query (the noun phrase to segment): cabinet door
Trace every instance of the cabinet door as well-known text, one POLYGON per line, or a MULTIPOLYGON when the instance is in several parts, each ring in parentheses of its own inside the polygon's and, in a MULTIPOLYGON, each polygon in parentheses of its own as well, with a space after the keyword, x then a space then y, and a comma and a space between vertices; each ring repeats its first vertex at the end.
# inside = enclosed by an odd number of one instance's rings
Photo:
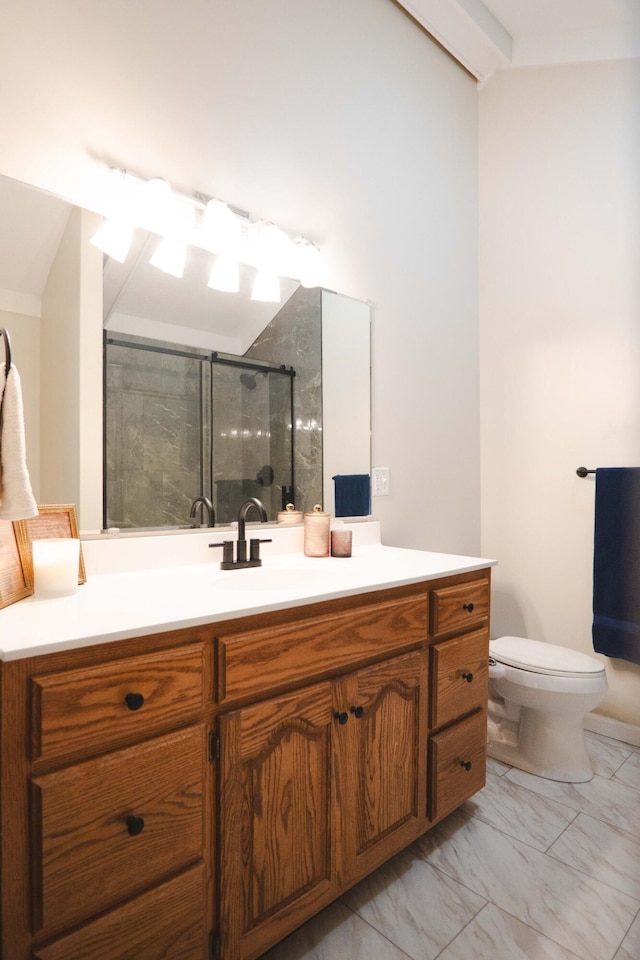
POLYGON ((336 709, 347 714, 348 722, 336 729, 337 750, 337 807, 340 819, 340 834, 343 839, 341 872, 341 883, 348 883, 370 872, 421 833, 426 828, 427 664, 425 651, 416 651, 369 667, 348 676, 336 684, 336 709))
POLYGON ((326 682, 229 713, 220 719, 222 778, 223 788, 220 841, 221 951, 226 960, 258 955, 335 897, 331 774, 333 725, 332 685, 326 682))

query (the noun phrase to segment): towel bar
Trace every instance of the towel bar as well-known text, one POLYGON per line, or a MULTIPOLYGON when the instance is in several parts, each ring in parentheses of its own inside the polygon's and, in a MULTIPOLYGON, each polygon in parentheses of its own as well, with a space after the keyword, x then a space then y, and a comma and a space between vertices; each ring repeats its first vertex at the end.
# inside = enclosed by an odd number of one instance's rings
POLYGON ((583 478, 590 474, 595 474, 597 470, 593 469, 589 469, 583 466, 577 468, 576 473, 579 477, 583 478))

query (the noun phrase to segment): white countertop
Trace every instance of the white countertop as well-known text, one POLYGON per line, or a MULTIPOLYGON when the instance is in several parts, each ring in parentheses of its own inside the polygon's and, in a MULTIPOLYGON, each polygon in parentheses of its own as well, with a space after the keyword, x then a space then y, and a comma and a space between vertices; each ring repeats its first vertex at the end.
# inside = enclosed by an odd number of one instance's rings
MULTIPOLYGON (((206 562, 190 563, 174 549, 175 565, 110 572, 91 572, 110 568, 113 564, 97 561, 89 541, 83 544, 88 579, 73 596, 46 600, 29 597, 0 611, 0 659, 10 660, 241 617, 452 575, 493 565, 493 560, 388 547, 371 541, 372 536, 355 534, 352 558, 306 558, 300 551, 268 554, 269 544, 265 546, 261 568, 221 571, 219 565, 219 551, 205 550, 206 562)), ((218 532, 207 531, 203 540, 219 539, 218 532)), ((108 543, 99 548, 103 557, 107 554, 108 543)))

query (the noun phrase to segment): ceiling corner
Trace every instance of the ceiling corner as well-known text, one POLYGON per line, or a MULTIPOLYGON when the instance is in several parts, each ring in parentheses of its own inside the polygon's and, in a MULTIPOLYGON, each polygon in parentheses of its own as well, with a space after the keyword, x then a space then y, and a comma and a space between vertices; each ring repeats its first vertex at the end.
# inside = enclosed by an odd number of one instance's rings
POLYGON ((496 71, 512 64, 512 38, 503 26, 480 0, 398 0, 398 4, 457 61, 482 84, 486 82, 496 71))

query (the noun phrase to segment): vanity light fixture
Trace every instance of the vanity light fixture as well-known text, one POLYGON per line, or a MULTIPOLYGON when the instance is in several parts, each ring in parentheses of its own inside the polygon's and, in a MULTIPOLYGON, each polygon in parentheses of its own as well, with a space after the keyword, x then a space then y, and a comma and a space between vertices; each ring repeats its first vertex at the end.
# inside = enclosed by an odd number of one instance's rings
POLYGON ((257 269, 251 299, 269 302, 280 302, 279 276, 299 280, 305 287, 326 285, 329 272, 326 262, 315 245, 302 237, 293 240, 275 224, 264 220, 252 221, 248 215, 218 200, 197 195, 191 196, 174 192, 166 180, 158 177, 145 181, 126 171, 112 168, 115 177, 112 183, 114 195, 107 218, 91 240, 99 249, 120 262, 124 262, 130 247, 134 228, 140 227, 158 236, 161 241, 150 262, 163 271, 177 277, 183 276, 187 246, 196 246, 216 255, 208 281, 208 287, 227 292, 239 292, 239 262, 257 269))

